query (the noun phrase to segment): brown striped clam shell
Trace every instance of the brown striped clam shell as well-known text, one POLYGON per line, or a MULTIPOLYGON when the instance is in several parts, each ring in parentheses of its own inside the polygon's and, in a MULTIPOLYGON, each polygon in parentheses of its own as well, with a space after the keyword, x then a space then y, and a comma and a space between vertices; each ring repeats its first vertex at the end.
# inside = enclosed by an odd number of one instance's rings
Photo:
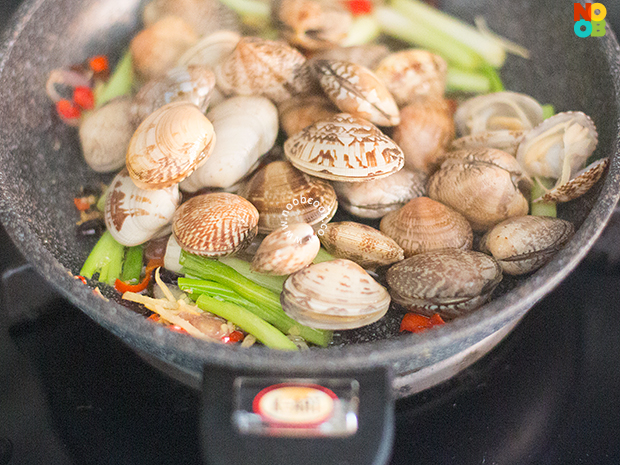
POLYGON ((406 257, 425 252, 447 248, 453 248, 465 250, 471 249, 473 240, 473 233, 470 225, 464 217, 452 209, 427 197, 419 197, 411 200, 399 210, 389 213, 381 220, 380 228, 382 232, 397 242, 403 249, 406 257))
POLYGON ((368 68, 349 62, 334 60, 320 60, 313 60, 312 68, 320 83, 325 93, 340 110, 358 117, 363 118, 379 126, 394 126, 399 124, 400 120, 399 110, 393 97, 378 77, 368 68))
POLYGON ((337 258, 348 259, 367 269, 374 269, 379 266, 388 265, 404 259, 403 249, 392 239, 376 229, 366 225, 354 222, 337 222, 335 223, 328 223, 319 237, 322 245, 330 254, 337 258))
POLYGON ((319 251, 321 244, 313 228, 305 223, 297 223, 277 229, 264 238, 253 258, 251 267, 252 271, 268 274, 284 276, 296 272, 312 263, 319 251))
POLYGON ((561 203, 573 200, 583 195, 591 189, 599 180, 609 165, 610 161, 607 157, 595 161, 579 172, 572 178, 565 183, 555 187, 550 190, 542 196, 532 202, 554 202, 561 203))
POLYGON ((285 141, 284 146, 285 155, 295 167, 308 174, 325 179, 350 182, 362 182, 388 176, 400 170, 404 164, 403 153, 393 140, 383 134, 377 127, 365 120, 345 113, 340 113, 331 118, 314 123, 285 141))
POLYGON ((481 251, 492 255, 502 268, 505 274, 518 275, 529 273, 536 270, 546 264, 570 239, 574 233, 574 226, 570 222, 556 218, 536 216, 522 216, 509 219, 497 225, 484 235, 479 246, 481 251))
POLYGON ((130 175, 137 186, 146 189, 158 189, 171 186, 181 181, 207 160, 213 150, 215 143, 215 135, 212 124, 195 105, 184 102, 174 102, 160 108, 143 121, 135 132, 129 144, 126 156, 126 164, 130 175))
POLYGON ((255 173, 252 177, 241 189, 240 194, 251 202, 258 210, 260 214, 258 229, 261 234, 267 234, 283 226, 299 223, 306 223, 317 229, 330 220, 336 212, 338 205, 336 193, 330 184, 319 179, 311 177, 293 167, 289 162, 279 160, 268 164, 255 173))
POLYGON ((443 319, 451 319, 468 313, 478 308, 488 301, 492 292, 502 279, 502 273, 499 265, 494 259, 483 253, 456 249, 446 249, 417 254, 394 265, 387 271, 386 278, 393 300, 403 306, 418 313, 430 316, 438 312, 443 319))
POLYGON ((174 216, 173 223, 173 235, 183 250, 193 254, 212 257, 230 255, 242 249, 253 239, 257 232, 258 212, 251 203, 239 196, 227 193, 212 193, 195 196, 180 206, 174 216))

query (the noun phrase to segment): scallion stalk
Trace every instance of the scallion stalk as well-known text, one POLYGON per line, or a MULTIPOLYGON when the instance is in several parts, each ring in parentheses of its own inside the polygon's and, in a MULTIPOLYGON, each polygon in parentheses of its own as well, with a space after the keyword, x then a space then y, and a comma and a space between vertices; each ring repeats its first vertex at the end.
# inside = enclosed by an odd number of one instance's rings
POLYGON ((552 182, 545 179, 534 178, 534 184, 531 191, 531 201, 532 199, 530 214, 534 216, 544 216, 557 217, 557 211, 556 204, 552 202, 538 202, 534 203, 533 200, 534 200, 544 195, 548 189, 552 187, 552 182))
POLYGON ((116 279, 120 277, 125 249, 125 247, 115 241, 109 231, 105 231, 97 243, 92 250, 80 271, 80 275, 90 279, 95 273, 100 272, 99 281, 105 282, 110 285, 114 285, 116 279))
POLYGON ((550 104, 544 104, 543 106, 542 104, 543 114, 543 119, 545 119, 550 118, 550 117, 555 115, 555 110, 554 105, 550 104))
POLYGON ((269 22, 271 13, 271 8, 269 3, 257 0, 220 0, 221 3, 237 13, 244 21, 256 22, 262 19, 262 23, 269 22))
POLYGON ((133 69, 131 53, 126 51, 116 66, 112 74, 107 82, 101 86, 95 89, 95 97, 96 107, 100 107, 109 101, 117 97, 130 94, 133 86, 133 69))
POLYGON ((244 260, 234 257, 224 257, 219 259, 220 262, 226 264, 245 277, 258 284, 278 294, 282 291, 283 284, 287 277, 285 276, 274 276, 256 272, 251 270, 251 264, 244 260))
POLYGON ((489 77, 479 72, 464 70, 451 66, 450 66, 447 73, 446 88, 447 93, 448 92, 487 93, 491 91, 491 84, 489 77))
POLYGON ((129 247, 126 252, 125 259, 123 266, 121 280, 126 283, 135 284, 139 282, 143 264, 143 248, 142 244, 137 246, 129 247))
POLYGON ((347 33, 347 36, 341 41, 340 46, 345 47, 363 45, 371 42, 379 36, 381 32, 381 28, 374 15, 364 15, 355 18, 347 33))
POLYGON ((322 247, 318 251, 317 255, 313 261, 314 264, 319 263, 336 260, 335 259, 335 257, 329 253, 322 247))

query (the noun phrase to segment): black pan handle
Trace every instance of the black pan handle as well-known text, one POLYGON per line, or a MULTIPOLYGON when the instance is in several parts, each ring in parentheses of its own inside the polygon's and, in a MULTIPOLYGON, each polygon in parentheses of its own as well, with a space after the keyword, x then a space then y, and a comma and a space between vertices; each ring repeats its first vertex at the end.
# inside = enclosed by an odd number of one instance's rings
POLYGON ((275 369, 268 372, 206 365, 203 379, 201 429, 202 448, 205 464, 212 465, 244 463, 255 465, 385 465, 390 457, 394 433, 394 399, 392 393, 392 375, 389 367, 380 366, 368 369, 353 371, 314 370, 282 372, 275 369))

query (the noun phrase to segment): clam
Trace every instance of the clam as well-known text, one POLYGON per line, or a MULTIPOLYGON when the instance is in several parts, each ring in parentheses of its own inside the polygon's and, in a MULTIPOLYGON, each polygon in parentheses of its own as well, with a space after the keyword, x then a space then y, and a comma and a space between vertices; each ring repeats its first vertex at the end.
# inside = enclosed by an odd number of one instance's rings
POLYGON ((390 212, 398 209, 413 198, 425 195, 427 176, 421 172, 403 169, 389 176, 362 183, 332 182, 339 199, 339 204, 347 211, 356 216, 364 218, 380 218, 390 212))
POLYGON ((389 265, 404 259, 403 249, 392 239, 376 229, 363 224, 348 221, 344 222, 328 223, 320 236, 321 244, 330 254, 337 258, 348 259, 367 269, 374 269, 379 266, 389 265))
POLYGON ((464 216, 470 223, 474 231, 484 231, 496 224, 510 217, 526 215, 528 211, 528 202, 519 189, 519 185, 523 180, 523 174, 516 160, 508 154, 495 149, 483 149, 476 151, 467 151, 451 152, 436 173, 428 180, 428 197, 452 208, 464 216))
POLYGON ((446 100, 442 98, 430 98, 420 99, 401 110, 401 122, 394 130, 393 139, 403 151, 405 158, 405 166, 409 168, 428 172, 432 171, 440 157, 444 155, 446 149, 454 137, 454 125, 450 108, 446 100))
POLYGON ((320 83, 325 93, 340 110, 364 119, 381 126, 396 126, 400 121, 399 110, 394 99, 385 86, 373 72, 367 68, 353 63, 335 60, 315 60, 312 64, 312 68, 320 83))
POLYGON ((502 279, 501 267, 494 259, 483 253, 453 249, 447 249, 417 254, 394 265, 387 271, 386 278, 393 300, 401 305, 418 313, 430 316, 438 312, 443 319, 451 319, 468 313, 478 308, 488 301, 492 292, 502 279))
POLYGON ((452 248, 466 250, 471 249, 473 240, 473 232, 468 222, 463 216, 452 209, 440 203, 425 197, 419 197, 411 200, 400 209, 387 214, 381 221, 380 228, 382 232, 396 241, 403 249, 406 257, 425 252, 447 248, 452 248))
POLYGON ((128 96, 115 99, 85 115, 80 124, 79 134, 82 151, 86 163, 94 170, 98 172, 110 172, 118 170, 125 165, 126 150, 135 128, 130 114, 131 100, 128 96))
POLYGON ((275 143, 278 132, 278 116, 276 107, 266 98, 258 96, 238 96, 227 100, 213 108, 207 115, 213 126, 217 141, 210 158, 180 185, 183 191, 194 192, 205 187, 229 188, 239 182, 253 167, 262 155, 268 152, 275 143))
POLYGON ((346 37, 352 22, 352 14, 339 3, 331 0, 279 0, 273 4, 273 14, 277 25, 285 39, 294 46, 300 47, 309 50, 317 50, 332 47, 340 42, 346 37))
POLYGON ((393 53, 384 58, 375 69, 375 73, 384 83, 393 96, 399 107, 403 107, 422 97, 443 97, 445 89, 447 74, 447 64, 443 58, 426 50, 410 49, 393 53))
POLYGON ((279 228, 265 237, 254 256, 251 267, 252 271, 276 275, 289 275, 311 264, 319 251, 321 244, 314 230, 310 225, 303 223, 298 223, 279 228))
POLYGON ((534 271, 548 262, 570 239, 574 233, 574 226, 570 222, 556 218, 536 216, 523 216, 509 219, 500 223, 485 234, 479 245, 481 251, 492 255, 502 268, 504 273, 511 275, 520 275, 534 271))
POLYGON ((180 56, 198 40, 198 36, 192 27, 185 21, 177 16, 166 16, 139 32, 131 41, 130 48, 134 70, 137 72, 138 77, 145 81, 155 78, 165 76, 169 69, 173 68, 180 56))
POLYGON ((603 158, 595 161, 582 170, 578 172, 568 181, 549 190, 542 196, 532 201, 534 202, 567 202, 583 195, 593 187, 601 177, 609 165, 610 161, 609 158, 603 158))
POLYGON ((211 193, 193 197, 178 208, 173 218, 173 233, 176 240, 183 250, 193 254, 212 257, 230 255, 240 250, 248 244, 256 235, 258 219, 258 211, 251 203, 239 196, 227 193, 211 193))
POLYGON ((281 227, 298 223, 306 223, 318 229, 332 218, 336 211, 338 204, 336 195, 331 185, 324 181, 309 176, 301 172, 285 161, 275 161, 260 169, 241 190, 240 194, 256 206, 260 214, 258 229, 260 234, 269 233, 281 227))
POLYGON ((496 131, 481 132, 461 137, 452 141, 448 150, 465 150, 485 148, 495 148, 508 153, 513 156, 516 156, 518 147, 526 133, 524 130, 500 130, 496 131))
POLYGON ((106 198, 104 216, 107 229, 118 243, 127 246, 133 246, 138 245, 169 231, 168 227, 181 200, 177 185, 157 190, 146 190, 138 188, 133 182, 129 175, 127 169, 123 169, 111 182, 106 198))
POLYGON ((236 14, 216 0, 153 0, 144 7, 143 18, 144 23, 147 27, 167 16, 178 16, 188 23, 194 30, 197 34, 202 35, 217 29, 236 28, 240 25, 236 14))
POLYGON ((215 136, 212 125, 209 121, 195 105, 183 102, 174 102, 161 107, 141 123, 131 139, 126 156, 126 162, 129 173, 138 187, 149 189, 156 189, 168 187, 181 181, 207 160, 213 149, 215 142, 215 136))
POLYGON ((388 176, 398 171, 403 167, 404 159, 401 149, 388 137, 372 124, 365 120, 345 113, 341 113, 313 124, 286 140, 284 144, 285 155, 295 167, 311 175, 331 180, 351 182, 362 182, 388 176))
POLYGON ((215 77, 211 70, 203 66, 193 66, 179 67, 171 69, 164 77, 154 79, 145 84, 136 95, 133 100, 132 111, 136 124, 140 123, 153 112, 164 105, 173 102, 187 102, 196 105, 202 112, 206 112, 215 83, 215 77))
POLYGON ((302 324, 315 328, 335 330, 353 329, 373 323, 383 317, 389 308, 390 298, 388 292, 357 264, 349 260, 338 259, 309 266, 293 274, 285 281, 281 298, 282 307, 287 314, 302 324))
POLYGON ((319 59, 343 61, 357 64, 365 67, 369 69, 374 69, 382 59, 389 55, 389 50, 385 45, 377 44, 365 44, 361 45, 344 47, 334 47, 322 50, 314 54, 313 58, 319 59))
POLYGON ((224 59, 231 55, 241 38, 240 34, 234 31, 226 30, 221 30, 212 33, 202 38, 185 52, 179 59, 177 63, 179 67, 195 65, 213 68, 219 64, 224 59))
POLYGON ((299 132, 308 126, 318 121, 325 120, 335 115, 340 112, 332 103, 329 99, 322 95, 302 95, 284 101, 278 107, 281 126, 289 137, 299 132))
POLYGON ((501 130, 530 130, 543 121, 543 110, 541 105, 528 95, 505 91, 478 96, 468 100, 459 106, 454 117, 457 132, 463 136, 483 132, 501 130))
POLYGON ((214 68, 218 87, 226 95, 262 95, 277 103, 281 102, 293 96, 307 91, 312 88, 312 80, 308 69, 304 66, 306 61, 303 55, 295 49, 282 42, 274 41, 253 37, 243 37, 238 43, 231 55, 214 68))

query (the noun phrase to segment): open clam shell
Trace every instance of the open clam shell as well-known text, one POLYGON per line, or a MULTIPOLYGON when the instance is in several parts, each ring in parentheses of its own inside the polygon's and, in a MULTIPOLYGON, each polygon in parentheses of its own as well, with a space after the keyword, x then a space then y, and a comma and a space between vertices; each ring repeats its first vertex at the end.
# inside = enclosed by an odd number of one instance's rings
POLYGON ((543 108, 535 99, 527 95, 514 92, 505 91, 482 95, 469 99, 459 106, 454 117, 457 132, 462 136, 490 131, 503 130, 530 130, 543 121, 543 108))
POLYGON ((391 94, 378 77, 369 69, 354 63, 335 60, 320 60, 313 60, 312 68, 320 83, 325 93, 340 110, 369 121, 380 126, 396 126, 400 121, 399 109, 391 94))
POLYGON ((330 180, 353 182, 362 182, 388 176, 400 170, 404 164, 403 153, 393 140, 383 134, 377 127, 365 120, 345 113, 341 113, 331 118, 317 122, 289 138, 284 145, 285 154, 295 167, 311 175, 330 180))
POLYGON ((282 307, 287 314, 299 322, 308 326, 321 329, 339 330, 356 328, 370 324, 382 318, 389 308, 390 297, 388 292, 357 264, 349 260, 340 259, 312 265, 293 274, 285 281, 281 298, 282 307))
POLYGON ((213 150, 215 141, 215 135, 212 124, 195 105, 183 102, 176 102, 165 105, 153 113, 141 123, 131 139, 126 156, 126 164, 130 175, 137 186, 146 189, 158 189, 168 187, 178 183, 188 176, 208 158, 213 150))
POLYGON ((174 214, 181 201, 181 197, 177 185, 157 190, 145 190, 137 187, 129 175, 127 169, 123 169, 111 182, 106 198, 104 217, 107 229, 115 240, 124 246, 133 246, 141 244, 159 235, 171 223, 174 214))
POLYGON ((230 255, 242 249, 253 239, 257 232, 258 212, 251 203, 239 196, 227 193, 211 193, 193 197, 178 208, 173 218, 173 233, 176 240, 183 250, 193 254, 212 257, 230 255))
POLYGON ((517 150, 526 132, 522 130, 500 130, 492 131, 482 132, 461 137, 452 141, 450 145, 450 150, 467 150, 485 148, 493 148, 501 150, 508 153, 513 156, 516 156, 517 150))
POLYGON ((258 229, 260 233, 267 234, 283 226, 299 223, 307 223, 317 230, 323 224, 328 222, 334 215, 338 206, 336 193, 330 184, 317 178, 313 178, 301 172, 285 161, 275 161, 265 166, 255 173, 245 186, 241 189, 240 194, 251 202, 258 210, 260 214, 258 229))
POLYGON ((392 239, 378 230, 366 225, 354 222, 337 222, 327 224, 319 238, 325 249, 332 255, 337 258, 349 259, 367 269, 373 269, 379 266, 388 265, 404 259, 403 249, 392 239))
POLYGON ((418 254, 394 265, 388 270, 386 277, 393 300, 398 303, 416 312, 430 316, 438 312, 443 319, 451 319, 473 311, 489 300, 492 292, 502 279, 502 272, 498 262, 484 253, 454 249, 446 249, 418 254))
POLYGON ((471 249, 473 240, 473 233, 470 225, 464 217, 452 209, 440 203, 425 197, 418 197, 410 201, 399 210, 389 213, 381 220, 380 228, 382 232, 393 239, 404 249, 405 258, 420 253, 447 248, 453 248, 465 250, 471 249))
POLYGON ((591 189, 598 181, 608 167, 610 162, 609 158, 604 158, 594 162, 576 174, 574 177, 563 184, 558 185, 550 190, 540 197, 532 202, 555 202, 559 203, 571 201, 583 195, 591 189))
POLYGON ((548 262, 570 239, 574 233, 574 226, 570 222, 556 218, 536 216, 523 216, 509 219, 497 225, 484 235, 479 246, 481 251, 492 255, 498 262, 502 268, 504 273, 511 275, 520 275, 534 271, 548 262))

